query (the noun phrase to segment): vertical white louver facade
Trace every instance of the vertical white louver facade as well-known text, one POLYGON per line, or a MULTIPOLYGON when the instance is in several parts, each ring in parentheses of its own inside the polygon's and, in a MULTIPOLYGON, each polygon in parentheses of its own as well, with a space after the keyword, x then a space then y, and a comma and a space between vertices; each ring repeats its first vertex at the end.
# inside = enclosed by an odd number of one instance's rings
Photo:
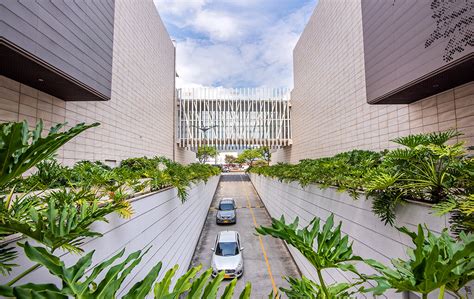
POLYGON ((202 145, 214 146, 221 150, 233 150, 252 147, 267 146, 274 149, 280 148, 291 144, 290 95, 289 89, 249 88, 230 89, 218 88, 189 88, 178 90, 178 115, 177 142, 179 147, 195 150, 202 145))

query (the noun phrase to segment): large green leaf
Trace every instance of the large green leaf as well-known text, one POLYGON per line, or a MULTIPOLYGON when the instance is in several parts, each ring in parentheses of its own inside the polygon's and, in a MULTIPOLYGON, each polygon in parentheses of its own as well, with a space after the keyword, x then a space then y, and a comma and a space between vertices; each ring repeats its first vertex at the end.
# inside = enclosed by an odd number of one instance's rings
POLYGON ((419 225, 416 234, 403 227, 398 230, 411 238, 414 245, 414 249, 408 249, 409 260, 395 259, 391 260, 393 268, 388 267, 380 263, 373 260, 365 260, 369 265, 382 275, 374 278, 378 283, 377 287, 367 290, 372 292, 377 295, 382 293, 389 288, 393 288, 399 291, 410 291, 422 294, 428 294, 437 289, 446 287, 445 288, 454 292, 458 292, 461 288, 474 278, 474 236, 461 233, 460 240, 453 239, 445 230, 438 237, 428 230, 419 225))
POLYGON ((336 268, 341 264, 352 261, 362 261, 360 257, 353 254, 352 249, 352 245, 349 241, 347 236, 342 236, 341 229, 341 222, 334 228, 334 215, 330 214, 322 228, 320 226, 320 219, 316 217, 312 220, 308 226, 298 229, 298 224, 299 220, 297 217, 292 224, 286 224, 283 215, 280 220, 272 219, 272 223, 271 227, 265 227, 263 226, 256 228, 257 232, 263 235, 269 235, 283 240, 297 249, 306 257, 315 268, 321 270, 327 268, 336 268))
POLYGON ((263 235, 269 235, 283 240, 297 249, 314 267, 318 275, 319 280, 317 284, 307 279, 298 280, 290 278, 288 280, 292 288, 282 290, 295 298, 300 291, 314 294, 318 298, 335 298, 347 293, 346 290, 360 284, 366 280, 365 276, 360 274, 351 262, 362 261, 362 258, 353 254, 352 249, 352 243, 349 243, 348 236, 343 236, 341 230, 341 223, 334 227, 334 216, 332 213, 326 220, 324 225, 320 228, 320 218, 315 217, 308 226, 298 229, 298 218, 296 218, 292 224, 286 224, 283 215, 280 220, 272 219, 272 226, 256 228, 257 232, 263 235), (326 285, 321 271, 328 268, 337 268, 343 271, 350 271, 359 278, 349 283, 330 285, 326 285))
POLYGON ((113 212, 121 209, 127 206, 127 202, 123 201, 117 201, 99 202, 92 193, 86 190, 61 189, 42 197, 36 196, 29 196, 17 199, 13 201, 8 209, 4 205, 0 205, 0 234, 9 234, 20 233, 33 239, 45 245, 53 251, 61 247, 69 251, 78 252, 83 251, 80 247, 85 237, 91 237, 100 236, 100 234, 90 230, 91 224, 97 221, 106 221, 105 216, 113 212))
MULTIPOLYGON (((85 274, 92 262, 93 252, 91 252, 79 259, 77 263, 68 268, 58 257, 50 253, 42 247, 35 247, 26 242, 23 246, 26 254, 29 259, 47 268, 51 274, 59 278, 62 282, 61 294, 82 298, 113 298, 121 286, 125 278, 129 275, 133 268, 139 264, 144 254, 140 251, 133 252, 122 261, 114 265, 117 260, 123 256, 125 250, 122 250, 112 257, 102 262, 91 269, 91 273, 87 278, 85 274), (106 275, 100 281, 96 281, 97 277, 108 268, 106 275)), ((132 288, 131 292, 135 294, 142 294, 146 289, 150 290, 152 285, 158 274, 157 265, 148 275, 144 281, 138 283, 132 288)), ((18 286, 17 288, 24 288, 24 286, 18 286)))
POLYGON ((137 282, 123 298, 124 299, 137 299, 144 298, 150 293, 154 283, 156 280, 162 267, 162 263, 160 262, 156 265, 155 265, 145 278, 141 281, 137 282))
POLYGON ((53 284, 27 284, 13 288, 13 297, 20 299, 66 299, 67 297, 66 295, 62 294, 60 290, 53 284))
POLYGON ((31 132, 26 121, 19 123, 12 122, 0 124, 0 189, 2 189, 13 180, 38 163, 50 157, 59 148, 67 142, 85 130, 100 125, 96 123, 90 125, 79 124, 64 132, 58 132, 65 124, 60 124, 52 128, 46 137, 42 137, 43 124, 40 120, 31 132))

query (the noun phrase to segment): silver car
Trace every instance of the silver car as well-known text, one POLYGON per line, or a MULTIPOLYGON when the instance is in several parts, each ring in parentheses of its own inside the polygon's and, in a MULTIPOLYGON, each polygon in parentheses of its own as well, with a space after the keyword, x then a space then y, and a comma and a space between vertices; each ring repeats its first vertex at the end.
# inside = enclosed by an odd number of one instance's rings
POLYGON ((236 204, 234 199, 230 198, 224 198, 220 201, 216 217, 216 223, 219 224, 235 224, 237 220, 236 208, 236 204))
POLYGON ((211 265, 212 265, 212 276, 215 277, 220 272, 224 270, 225 274, 224 278, 238 278, 242 276, 244 269, 243 256, 242 251, 245 249, 241 246, 239 233, 235 231, 222 231, 217 236, 214 248, 211 249, 213 253, 211 265))

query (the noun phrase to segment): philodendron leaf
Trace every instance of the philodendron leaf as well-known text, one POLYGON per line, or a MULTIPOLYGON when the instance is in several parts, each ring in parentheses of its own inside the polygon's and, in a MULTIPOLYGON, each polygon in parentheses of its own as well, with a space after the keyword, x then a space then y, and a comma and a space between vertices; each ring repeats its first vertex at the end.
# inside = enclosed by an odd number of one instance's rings
POLYGON ((25 244, 20 244, 24 249, 26 255, 30 260, 40 264, 44 266, 54 275, 62 279, 64 278, 64 263, 57 257, 48 252, 45 248, 41 247, 36 247, 30 246, 28 242, 25 242, 25 244))
POLYGON ((204 298, 208 298, 212 299, 216 298, 219 287, 224 278, 224 271, 221 271, 214 279, 210 281, 204 290, 204 292, 202 296, 204 298))
POLYGON ((139 282, 137 282, 123 298, 124 299, 137 299, 144 298, 150 293, 154 283, 156 280, 158 276, 162 266, 161 262, 158 263, 158 264, 154 266, 144 279, 139 282))
POLYGON ((226 287, 221 297, 221 299, 231 299, 233 295, 235 287, 237 282, 237 278, 234 278, 226 287))
POLYGON ((447 290, 458 292, 463 286, 474 278, 474 236, 462 234, 464 236, 459 240, 455 240, 444 230, 439 236, 435 235, 421 225, 418 225, 418 233, 412 232, 405 228, 399 228, 400 232, 404 233, 410 236, 414 245, 414 249, 408 249, 408 260, 396 259, 392 259, 392 268, 372 260, 364 261, 382 275, 372 278, 379 284, 374 288, 365 291, 373 291, 376 295, 381 293, 388 288, 393 288, 400 292, 405 291, 410 291, 422 294, 428 294, 433 291, 445 286, 447 290))
POLYGON ((13 122, 0 124, 0 188, 6 185, 40 162, 50 157, 58 149, 67 142, 85 130, 100 125, 96 123, 89 125, 79 124, 64 132, 57 132, 65 124, 61 124, 52 129, 46 137, 41 137, 41 133, 43 126, 42 121, 38 122, 36 128, 32 131, 29 130, 27 122, 13 122))
MULTIPOLYGON (((298 229, 298 218, 292 223, 285 223, 284 216, 279 220, 273 218, 271 227, 266 227, 262 226, 255 229, 259 234, 272 236, 283 240, 300 251, 316 269, 321 270, 327 268, 337 268, 339 264, 351 261, 359 261, 363 260, 359 256, 353 255, 352 246, 349 242, 347 236, 343 236, 341 230, 341 222, 335 227, 332 213, 327 219, 323 227, 320 227, 320 218, 315 217, 308 226, 298 229)), ((357 274, 355 268, 348 266, 343 266, 345 270, 350 270, 357 274)))
POLYGON ((164 298, 165 296, 170 294, 170 293, 169 289, 171 284, 171 280, 176 272, 178 268, 178 265, 175 265, 175 266, 167 271, 163 279, 156 284, 154 290, 155 299, 156 298, 164 298))
POLYGON ((193 299, 197 299, 201 298, 201 296, 202 292, 212 273, 212 269, 207 269, 209 270, 204 271, 193 283, 188 294, 188 298, 193 299))
POLYGON ((69 297, 64 294, 53 284, 26 284, 13 288, 13 294, 15 298, 22 299, 65 299, 69 297))
POLYGON ((241 293, 239 297, 239 299, 249 299, 251 294, 251 283, 249 282, 247 282, 244 289, 241 293))
POLYGON ((122 262, 110 268, 107 273, 105 277, 98 285, 96 289, 93 294, 94 298, 101 298, 106 299, 115 297, 116 292, 118 291, 123 281, 126 277, 131 271, 141 260, 143 256, 140 250, 132 253, 122 262))
POLYGON ((174 293, 178 294, 182 294, 187 291, 191 288, 193 284, 192 281, 195 277, 197 273, 201 270, 202 266, 203 265, 199 265, 190 269, 182 276, 178 279, 173 290, 174 293))

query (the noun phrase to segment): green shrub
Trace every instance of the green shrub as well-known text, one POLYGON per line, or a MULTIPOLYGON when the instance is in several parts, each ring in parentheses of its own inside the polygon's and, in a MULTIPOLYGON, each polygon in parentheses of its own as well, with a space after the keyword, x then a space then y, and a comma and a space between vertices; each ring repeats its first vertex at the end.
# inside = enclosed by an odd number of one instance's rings
POLYGON ((383 221, 387 224, 393 225, 396 215, 395 211, 398 205, 403 202, 409 200, 426 202, 436 204, 448 204, 440 207, 445 209, 450 206, 452 230, 456 232, 463 231, 473 231, 473 212, 458 207, 465 207, 474 191, 474 158, 468 156, 462 142, 447 144, 451 139, 461 134, 455 131, 446 132, 412 135, 395 139, 394 142, 406 147, 380 153, 369 151, 355 150, 338 154, 332 157, 316 159, 306 159, 295 165, 282 163, 272 166, 253 167, 249 172, 267 176, 286 182, 298 182, 303 187, 310 184, 317 184, 323 188, 331 186, 336 188, 340 191, 347 191, 356 199, 362 191, 373 200, 373 212, 383 221))
POLYGON ((374 199, 373 211, 386 223, 394 224, 395 216, 395 209, 400 202, 407 200, 426 202, 436 204, 452 200, 456 201, 458 197, 474 193, 474 159, 467 157, 465 149, 462 142, 458 142, 451 145, 446 143, 451 139, 460 135, 457 131, 451 131, 446 132, 412 135, 395 139, 394 142, 405 147, 390 151, 384 157, 382 164, 376 169, 369 172, 365 186, 368 195, 374 199))
POLYGON ((309 262, 314 268, 318 275, 318 281, 313 281, 303 276, 302 278, 286 277, 290 288, 280 288, 290 299, 311 298, 331 299, 350 298, 357 294, 371 292, 375 295, 381 295, 386 291, 390 289, 400 292, 413 292, 421 294, 423 298, 427 298, 428 294, 436 290, 440 292, 439 298, 444 298, 445 290, 453 292, 460 298, 465 298, 461 293, 462 288, 474 279, 474 235, 461 233, 459 240, 455 240, 444 230, 438 237, 418 224, 418 232, 412 232, 403 227, 397 229, 402 233, 407 235, 411 238, 413 249, 407 249, 407 259, 391 259, 392 268, 371 259, 365 259, 352 253, 352 245, 347 236, 341 232, 341 223, 335 227, 332 213, 321 228, 321 219, 315 217, 307 227, 299 228, 297 217, 293 223, 286 223, 283 217, 279 220, 273 218, 271 227, 262 226, 255 229, 259 234, 272 236, 283 240, 298 250, 309 262), (335 268, 344 271, 351 271, 355 279, 329 284, 325 282, 322 271, 331 268, 335 268), (379 273, 375 275, 360 274, 356 268, 354 262, 365 263, 379 273), (366 282, 370 282, 376 287, 366 288, 366 282))
MULTIPOLYGON (((42 122, 39 122, 34 130, 30 131, 26 122, 0 124, 0 157, 3 165, 0 183, 0 242, 9 235, 18 234, 33 240, 38 246, 30 246, 28 242, 18 244, 23 247, 25 256, 36 264, 27 269, 0 287, 0 296, 23 298, 113 298, 125 279, 141 260, 144 254, 140 251, 132 253, 123 261, 116 263, 123 256, 125 249, 102 263, 95 265, 91 270, 93 251, 78 259, 75 265, 68 267, 54 253, 59 248, 77 253, 82 253, 82 245, 86 237, 101 237, 100 233, 91 230, 91 225, 98 221, 107 221, 106 216, 111 213, 116 212, 123 216, 131 216, 131 208, 123 186, 144 177, 145 172, 155 170, 159 176, 149 178, 162 181, 160 186, 176 186, 183 201, 188 184, 201 180, 206 180, 211 176, 219 173, 219 169, 206 165, 197 165, 184 166, 161 157, 143 158, 126 162, 120 167, 112 169, 100 162, 80 161, 71 168, 64 167, 55 161, 50 159, 58 148, 75 136, 87 129, 97 125, 78 125, 65 132, 59 132, 61 125, 52 128, 48 136, 42 137, 42 122), (63 285, 27 283, 17 286, 17 282, 39 267, 46 267, 51 274, 61 281, 63 285), (38 168, 35 173, 23 179, 22 175, 33 167, 38 168), (50 189, 54 187, 59 189, 36 193, 30 191, 50 189), (23 188, 24 194, 15 195, 19 188, 23 188), (109 198, 105 200, 101 197, 108 192, 109 198), (106 275, 97 279, 107 269, 106 275)), ((156 282, 162 263, 157 263, 143 280, 136 283, 124 298, 145 298, 154 286, 156 298, 180 298, 186 293, 196 297, 215 297, 225 273, 221 273, 214 279, 210 279, 210 269, 199 276, 195 276, 200 268, 194 268, 178 279, 174 288, 170 289, 170 284, 176 268, 172 268, 160 282, 156 282)), ((13 268, 18 254, 15 247, 8 244, 1 244, 0 249, 0 273, 5 276, 9 275, 13 268)), ((235 280, 225 288, 222 298, 231 298, 236 284, 235 280)), ((250 283, 242 291, 241 298, 250 298, 250 283)))

